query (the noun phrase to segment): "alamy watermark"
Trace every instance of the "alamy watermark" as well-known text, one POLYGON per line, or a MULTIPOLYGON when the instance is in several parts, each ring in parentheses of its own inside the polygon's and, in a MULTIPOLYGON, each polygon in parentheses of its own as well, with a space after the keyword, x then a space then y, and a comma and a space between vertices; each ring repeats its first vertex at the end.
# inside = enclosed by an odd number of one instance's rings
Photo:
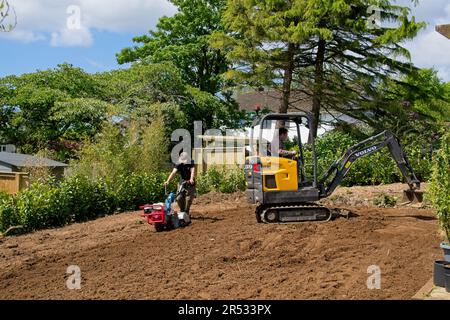
POLYGON ((224 130, 216 129, 208 129, 203 133, 203 123, 197 120, 194 124, 194 138, 187 129, 176 129, 171 135, 171 141, 177 144, 172 148, 171 155, 171 159, 172 163, 177 163, 182 152, 186 152, 189 158, 193 160, 198 164, 203 163, 209 165, 245 165, 247 156, 266 156, 279 157, 280 142, 277 129, 272 129, 272 138, 269 142, 264 139, 259 139, 255 135, 252 140, 244 131, 239 134, 238 130, 228 129, 224 130))
POLYGON ((367 14, 369 15, 367 21, 367 25, 368 29, 377 29, 381 28, 381 10, 379 7, 372 5, 370 6, 369 6, 367 10, 367 14))
POLYGON ((67 18, 66 25, 68 30, 79 30, 82 28, 81 19, 81 10, 80 6, 76 5, 71 5, 67 7, 66 12, 68 16, 67 18))
POLYGON ((367 273, 371 275, 367 278, 366 286, 367 285, 368 290, 380 290, 381 288, 381 268, 376 265, 372 265, 367 268, 367 273))
POLYGON ((69 275, 66 281, 66 285, 68 289, 73 290, 77 290, 81 289, 81 270, 79 266, 75 265, 72 265, 67 268, 66 274, 68 274, 69 275))

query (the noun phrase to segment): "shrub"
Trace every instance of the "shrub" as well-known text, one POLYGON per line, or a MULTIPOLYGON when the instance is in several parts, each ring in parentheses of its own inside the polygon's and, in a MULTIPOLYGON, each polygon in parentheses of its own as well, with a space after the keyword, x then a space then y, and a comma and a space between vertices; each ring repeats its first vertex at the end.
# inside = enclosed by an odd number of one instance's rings
POLYGON ((436 211, 440 226, 446 235, 448 240, 450 241, 450 131, 448 130, 443 135, 441 141, 441 148, 436 152, 433 164, 430 187, 428 192, 428 196, 432 204, 436 211))
MULTIPOLYGON (((386 184, 400 182, 404 179, 395 162, 387 148, 379 152, 360 158, 355 162, 345 178, 342 182, 342 186, 386 184)), ((316 140, 316 148, 318 172, 319 179, 325 172, 332 163, 336 160, 349 148, 361 140, 341 132, 333 131, 325 134, 316 140)), ((418 144, 409 143, 405 148, 405 151, 417 176, 423 181, 429 177, 431 169, 430 161, 428 160, 429 156, 422 150, 418 144)), ((307 161, 312 161, 312 151, 307 146, 305 154, 307 161)), ((308 176, 312 177, 312 166, 306 168, 308 176)))
POLYGON ((169 173, 131 173, 133 174, 119 176, 118 180, 110 183, 110 187, 116 200, 117 208, 120 210, 132 210, 137 209, 140 205, 164 200, 164 186, 163 184, 169 173))
POLYGON ((63 182, 59 187, 63 195, 68 198, 68 209, 71 219, 75 221, 83 221, 94 218, 97 216, 102 215, 109 214, 115 211, 116 202, 105 182, 101 180, 96 182, 90 180, 84 176, 77 175, 70 177, 63 182))
POLYGON ((15 204, 14 197, 6 193, 0 192, 0 232, 5 232, 9 227, 21 225, 22 222, 19 215, 18 216, 17 208, 15 204))
POLYGON ((225 193, 231 193, 245 190, 246 186, 244 172, 242 168, 238 167, 231 168, 214 166, 208 169, 207 171, 197 175, 197 192, 200 194, 204 194, 209 192, 214 191, 225 193))
POLYGON ((380 196, 376 197, 373 201, 374 205, 381 207, 395 207, 397 203, 397 198, 387 194, 381 194, 380 196))
POLYGON ((15 203, 17 208, 17 212, 24 226, 24 229, 28 231, 43 228, 66 225, 70 220, 70 202, 69 198, 64 194, 60 188, 51 184, 35 183, 28 189, 20 192, 15 199, 15 203))

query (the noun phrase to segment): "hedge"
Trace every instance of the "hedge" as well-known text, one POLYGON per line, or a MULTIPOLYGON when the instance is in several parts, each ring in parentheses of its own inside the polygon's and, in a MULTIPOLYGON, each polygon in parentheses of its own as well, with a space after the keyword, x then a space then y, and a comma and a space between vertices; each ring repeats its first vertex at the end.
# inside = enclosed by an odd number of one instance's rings
MULTIPOLYGON (((86 177, 79 175, 70 177, 59 183, 54 182, 46 183, 35 183, 28 189, 22 191, 15 196, 0 193, 0 232, 4 232, 13 226, 22 226, 19 232, 28 232, 44 228, 59 227, 70 223, 84 221, 92 219, 119 211, 133 210, 138 209, 139 205, 150 203, 159 202, 164 199, 164 188, 163 184, 168 175, 165 171, 161 173, 132 173, 128 175, 120 175, 113 181, 107 181, 101 180, 93 181, 86 177)), ((230 193, 245 189, 245 182, 242 170, 238 169, 229 170, 214 168, 198 176, 197 182, 199 194, 206 193, 215 190, 226 193, 230 193)), ((169 187, 169 191, 177 189, 174 183, 169 187)))
MULTIPOLYGON (((94 181, 82 175, 75 175, 59 183, 52 181, 48 183, 35 183, 27 190, 22 191, 15 196, 0 193, 0 233, 13 226, 22 226, 21 233, 44 228, 63 226, 69 223, 83 221, 120 211, 137 209, 139 205, 161 201, 165 198, 163 184, 169 173, 165 172, 152 173, 136 172, 116 176, 110 181, 99 179, 94 181)), ((369 185, 402 181, 401 175, 387 150, 358 160, 354 165, 342 185, 369 185)), ((245 190, 245 177, 242 168, 211 167, 208 171, 197 175, 197 192, 203 194, 213 191, 228 193, 245 190)), ((318 139, 316 147, 319 171, 319 175, 349 147, 358 142, 349 135, 338 132, 331 132, 318 139)), ((433 174, 436 206, 440 215, 448 215, 449 202, 448 187, 448 137, 436 159, 433 174), (441 163, 445 167, 437 167, 441 163)), ((418 144, 406 145, 405 149, 419 178, 424 181, 429 178, 431 171, 431 162, 428 155, 421 150, 418 144)), ((311 151, 306 149, 306 156, 311 156, 311 151)), ((171 184, 170 190, 175 190, 175 185, 171 184)), ((311 167, 306 170, 311 174, 311 167)))
POLYGON ((443 135, 441 141, 441 148, 436 153, 433 163, 432 178, 431 176, 430 187, 428 193, 428 197, 431 201, 434 208, 435 208, 441 229, 444 231, 448 241, 450 241, 450 130, 448 130, 443 135))

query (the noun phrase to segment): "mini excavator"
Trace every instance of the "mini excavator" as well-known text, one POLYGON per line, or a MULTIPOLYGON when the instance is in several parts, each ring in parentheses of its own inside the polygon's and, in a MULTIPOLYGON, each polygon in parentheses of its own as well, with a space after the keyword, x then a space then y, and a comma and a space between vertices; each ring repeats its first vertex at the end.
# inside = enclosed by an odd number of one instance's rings
POLYGON ((305 127, 309 129, 312 122, 312 115, 306 112, 281 114, 276 113, 264 115, 254 120, 251 131, 250 155, 246 159, 244 170, 247 184, 246 194, 249 202, 257 205, 256 212, 256 220, 261 223, 286 223, 308 221, 326 221, 340 215, 339 209, 331 209, 320 205, 315 202, 330 196, 342 181, 351 168, 353 163, 360 158, 377 152, 387 147, 406 181, 409 186, 409 190, 405 190, 404 197, 410 203, 422 202, 423 195, 420 189, 420 183, 397 137, 388 131, 381 132, 351 147, 318 178, 317 162, 314 138, 309 130, 307 145, 311 155, 307 162, 305 158, 305 150, 302 141, 301 127, 305 127), (281 127, 293 129, 295 135, 294 140, 299 151, 294 159, 282 157, 270 151, 270 137, 276 129, 281 127), (308 165, 310 170, 306 170, 308 165))

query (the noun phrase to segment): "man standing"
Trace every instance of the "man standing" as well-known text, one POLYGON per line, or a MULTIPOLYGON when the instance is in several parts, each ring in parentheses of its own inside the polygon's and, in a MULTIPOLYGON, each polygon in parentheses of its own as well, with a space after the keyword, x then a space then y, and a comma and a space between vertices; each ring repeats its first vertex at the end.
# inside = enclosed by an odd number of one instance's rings
POLYGON ((179 207, 181 211, 189 215, 190 208, 196 196, 195 179, 195 167, 193 162, 189 160, 189 156, 186 152, 182 152, 180 156, 178 161, 170 175, 164 184, 166 187, 178 172, 180 175, 180 180, 178 184, 178 190, 177 188, 179 194, 176 200, 179 207))

